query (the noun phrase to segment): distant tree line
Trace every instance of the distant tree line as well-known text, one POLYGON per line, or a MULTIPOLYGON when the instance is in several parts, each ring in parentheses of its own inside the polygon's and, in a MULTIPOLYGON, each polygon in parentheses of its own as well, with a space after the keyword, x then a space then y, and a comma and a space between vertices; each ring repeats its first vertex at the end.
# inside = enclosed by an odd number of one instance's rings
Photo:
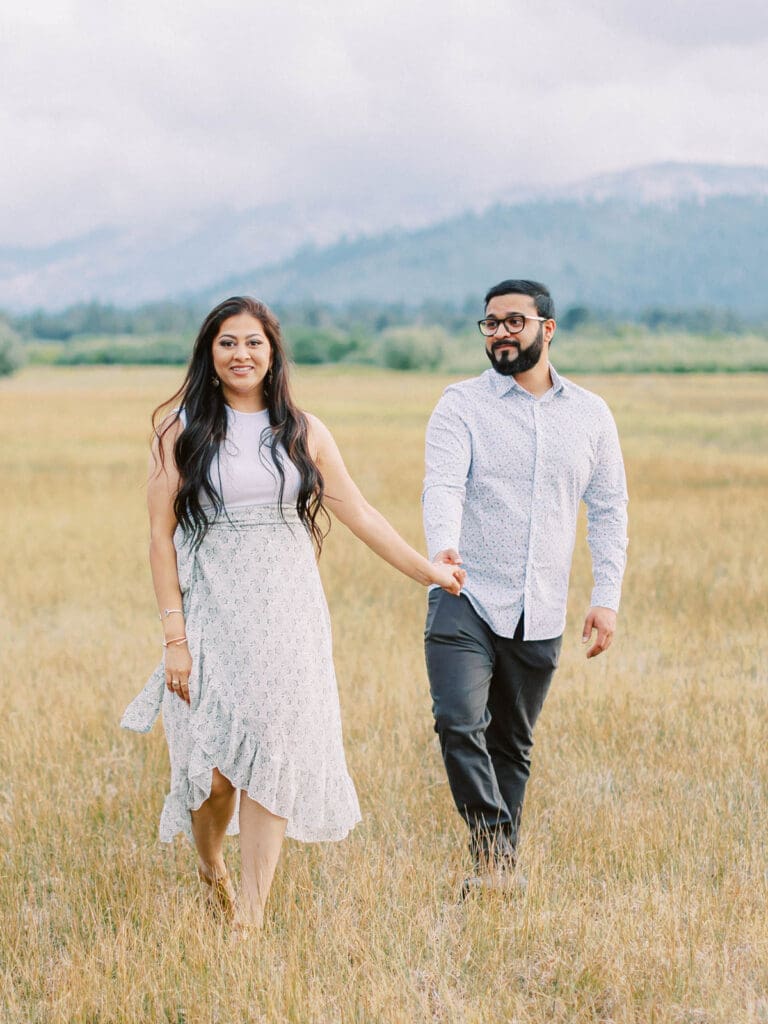
POLYGON ((27 314, 6 318, 23 338, 59 341, 66 341, 73 337, 159 334, 195 331, 206 311, 193 305, 168 302, 154 303, 131 309, 126 309, 93 301, 73 305, 59 312, 51 312, 39 309, 27 314))
MULTIPOLYGON (((394 369, 464 368, 468 337, 476 335, 475 322, 481 313, 476 297, 461 303, 425 302, 418 306, 357 301, 341 308, 309 301, 288 306, 275 305, 293 358, 299 364, 348 363, 379 365, 394 369)), ((134 363, 151 364, 177 364, 185 362, 192 342, 207 309, 198 303, 159 302, 128 309, 95 302, 75 304, 59 312, 39 310, 21 315, 0 314, 0 374, 12 372, 27 355, 35 362, 62 364, 134 363)), ((768 336, 768 324, 749 322, 723 309, 674 310, 660 307, 625 316, 583 305, 564 308, 558 316, 558 330, 566 335, 618 339, 632 331, 713 337, 746 334, 768 336)))
MULTIPOLYGON (((23 338, 64 341, 74 337, 116 335, 139 336, 174 333, 195 333, 208 309, 198 303, 160 302, 127 309, 94 301, 73 305, 59 312, 39 310, 16 316, 0 313, 0 318, 23 338)), ((332 331, 348 334, 360 329, 367 334, 379 334, 387 328, 425 324, 438 326, 452 334, 464 332, 481 313, 475 298, 452 306, 442 302, 425 302, 418 306, 356 302, 341 308, 314 302, 306 302, 276 309, 285 327, 332 331)), ((580 330, 586 327, 613 330, 619 326, 629 324, 701 334, 753 332, 766 329, 766 323, 747 320, 725 309, 674 309, 655 307, 632 314, 621 314, 583 305, 566 307, 558 316, 559 330, 580 330)))

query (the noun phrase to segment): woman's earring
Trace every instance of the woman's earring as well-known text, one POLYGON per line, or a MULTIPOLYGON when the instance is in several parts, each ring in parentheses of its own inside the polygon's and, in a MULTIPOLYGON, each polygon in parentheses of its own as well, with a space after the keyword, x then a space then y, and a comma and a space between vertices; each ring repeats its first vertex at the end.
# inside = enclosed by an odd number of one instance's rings
POLYGON ((215 375, 213 375, 211 379, 211 383, 214 388, 219 388, 220 384, 219 378, 215 375))

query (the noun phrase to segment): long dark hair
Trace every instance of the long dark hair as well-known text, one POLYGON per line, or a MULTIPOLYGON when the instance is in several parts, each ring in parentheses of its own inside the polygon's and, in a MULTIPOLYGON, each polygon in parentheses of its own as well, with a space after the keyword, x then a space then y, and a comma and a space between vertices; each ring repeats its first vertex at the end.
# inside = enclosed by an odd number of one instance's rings
MULTIPOLYGON (((152 420, 154 435, 159 441, 180 417, 180 409, 184 410, 186 422, 174 445, 174 460, 182 480, 173 505, 176 519, 195 547, 201 543, 212 520, 225 511, 222 497, 214 482, 211 470, 226 437, 227 413, 221 387, 216 386, 212 353, 213 342, 223 322, 230 317, 246 312, 261 322, 271 346, 271 365, 264 389, 272 435, 271 452, 279 478, 279 505, 282 513, 285 482, 282 448, 299 472, 301 480, 296 506, 299 518, 310 534, 319 555, 328 527, 328 516, 323 508, 324 484, 322 476, 309 451, 307 418, 291 399, 289 384, 288 362, 277 318, 265 304, 249 297, 234 296, 220 303, 205 318, 195 341, 186 375, 181 387, 153 411, 152 420), (158 425, 158 415, 172 405, 177 411, 158 425), (202 493, 214 509, 211 518, 199 500, 202 493)), ((160 445, 161 462, 164 448, 160 445)))

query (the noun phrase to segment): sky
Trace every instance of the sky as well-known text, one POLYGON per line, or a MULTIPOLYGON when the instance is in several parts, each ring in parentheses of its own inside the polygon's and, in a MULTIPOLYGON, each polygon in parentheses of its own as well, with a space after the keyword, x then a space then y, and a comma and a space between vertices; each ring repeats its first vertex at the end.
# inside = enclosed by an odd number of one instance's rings
POLYGON ((411 225, 466 208, 479 208, 524 187, 553 185, 662 160, 768 165, 768 10, 763 0, 645 0, 582 0, 578 5, 549 0, 315 0, 311 3, 288 0, 172 0, 7 0, 0 12, 0 188, 0 246, 40 247, 105 226, 169 221, 215 207, 238 210, 283 203, 353 214, 375 226, 388 223, 411 225))

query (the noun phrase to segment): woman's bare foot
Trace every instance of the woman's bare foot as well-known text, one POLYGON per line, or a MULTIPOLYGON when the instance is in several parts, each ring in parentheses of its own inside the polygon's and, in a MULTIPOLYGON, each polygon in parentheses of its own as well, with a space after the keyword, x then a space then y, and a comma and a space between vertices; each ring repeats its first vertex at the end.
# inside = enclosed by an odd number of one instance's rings
POLYGON ((201 863, 198 867, 198 876, 204 885, 208 904, 215 913, 227 920, 234 920, 237 909, 237 899, 234 887, 226 868, 209 872, 201 863))
POLYGON ((262 931, 263 921, 257 921, 247 918, 240 912, 235 915, 232 923, 231 934, 231 941, 233 945, 240 945, 255 940, 262 931))

